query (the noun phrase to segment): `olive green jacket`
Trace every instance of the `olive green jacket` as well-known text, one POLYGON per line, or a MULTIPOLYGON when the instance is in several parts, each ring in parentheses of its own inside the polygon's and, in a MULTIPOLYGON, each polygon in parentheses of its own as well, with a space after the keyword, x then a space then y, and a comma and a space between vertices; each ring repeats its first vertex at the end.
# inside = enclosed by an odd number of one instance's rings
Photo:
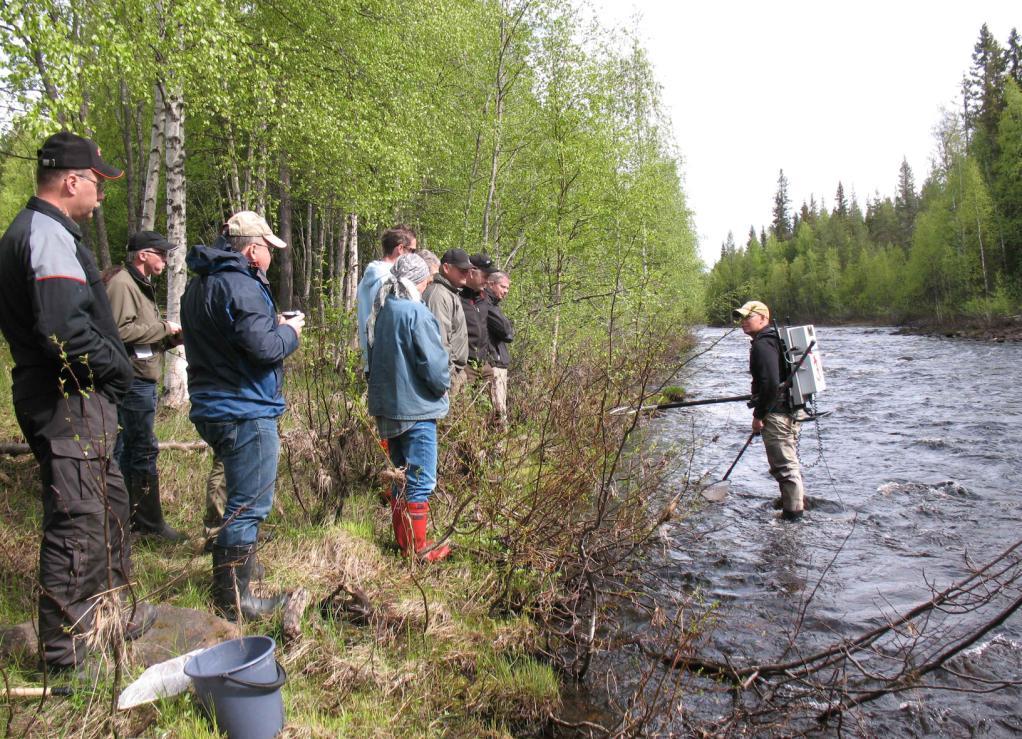
POLYGON ((168 324, 161 317, 152 284, 131 265, 116 269, 107 279, 106 288, 113 315, 119 334, 132 361, 136 377, 156 381, 160 379, 163 351, 176 344, 168 324))
POLYGON ((451 367, 464 368, 467 362, 469 352, 467 327, 463 306, 457 289, 440 274, 434 275, 433 282, 424 290, 423 301, 438 321, 442 345, 448 352, 451 367))

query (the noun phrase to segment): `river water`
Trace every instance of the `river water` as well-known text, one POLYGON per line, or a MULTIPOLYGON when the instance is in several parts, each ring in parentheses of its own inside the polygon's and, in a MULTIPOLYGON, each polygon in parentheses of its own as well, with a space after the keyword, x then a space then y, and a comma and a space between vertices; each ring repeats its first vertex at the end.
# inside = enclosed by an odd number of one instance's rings
MULTIPOLYGON (((684 519, 664 526, 658 587, 662 593, 697 594, 714 608, 716 624, 701 651, 709 658, 761 664, 785 653, 800 612, 805 609, 793 649, 805 652, 884 624, 884 620, 930 598, 930 585, 941 588, 969 573, 967 562, 984 563, 1022 536, 1022 464, 1020 460, 1022 345, 897 335, 889 328, 817 328, 828 387, 818 404, 831 415, 803 428, 800 448, 806 491, 812 504, 802 523, 783 523, 773 505, 778 493, 758 437, 735 468, 729 495, 721 504, 704 503, 684 519)), ((1018 686, 982 695, 924 688, 877 701, 859 710, 843 730, 866 735, 949 736, 1015 736, 1022 733, 1022 691, 1018 686)), ((661 445, 679 442, 696 446, 690 467, 682 464, 663 490, 667 498, 694 475, 720 478, 747 438, 752 413, 743 402, 667 411, 649 423, 650 440, 661 445)), ((736 330, 688 366, 679 380, 696 399, 748 393, 748 338, 736 330)), ((1022 679, 1022 614, 1017 614, 987 635, 957 663, 958 668, 984 677, 1022 679)), ((683 710, 704 721, 731 710, 728 698, 691 697, 683 710)), ((707 328, 697 332, 701 349, 723 336, 728 330, 707 328)), ((953 629, 982 621, 983 613, 957 616, 943 624, 953 629)), ((658 731, 685 733, 685 719, 660 721, 658 731)), ((938 672, 928 682, 959 687, 962 682, 938 672)))

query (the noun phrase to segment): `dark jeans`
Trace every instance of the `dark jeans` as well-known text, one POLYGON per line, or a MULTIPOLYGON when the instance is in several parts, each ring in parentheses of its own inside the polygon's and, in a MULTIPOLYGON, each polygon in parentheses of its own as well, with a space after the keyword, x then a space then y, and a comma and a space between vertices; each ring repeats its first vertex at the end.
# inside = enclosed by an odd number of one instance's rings
POLYGON ((15 402, 15 412, 21 428, 39 464, 43 505, 43 534, 40 552, 39 630, 45 663, 53 667, 67 667, 81 662, 87 653, 82 635, 91 629, 96 597, 112 588, 123 588, 130 576, 129 502, 122 475, 112 456, 117 420, 115 405, 95 391, 88 397, 39 396, 15 402))
POLYGON ((125 476, 131 476, 141 479, 157 476, 158 441, 154 432, 155 415, 157 404, 157 383, 151 380, 136 378, 118 408, 118 421, 122 431, 118 434, 114 454, 125 476))
POLYGON ((233 421, 194 421, 197 430, 223 464, 227 495, 227 502, 223 517, 223 526, 217 538, 217 545, 223 547, 255 545, 259 526, 272 509, 280 442, 276 418, 258 418, 233 421))

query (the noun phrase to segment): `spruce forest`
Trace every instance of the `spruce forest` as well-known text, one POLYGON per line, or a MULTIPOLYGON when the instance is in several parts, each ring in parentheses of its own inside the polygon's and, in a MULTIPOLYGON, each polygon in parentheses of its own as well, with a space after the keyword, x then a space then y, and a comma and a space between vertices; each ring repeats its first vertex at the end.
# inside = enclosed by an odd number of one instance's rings
POLYGON ((838 183, 829 206, 813 197, 796 207, 783 168, 778 177, 771 224, 758 230, 752 226, 743 246, 730 234, 708 278, 706 300, 711 319, 726 322, 730 308, 751 294, 770 304, 777 316, 820 323, 863 320, 892 323, 914 320, 935 324, 949 319, 988 320, 1017 313, 1022 294, 1022 42, 1014 28, 1004 46, 983 25, 972 53, 972 63, 962 81, 961 110, 948 110, 936 125, 932 167, 920 186, 906 160, 896 172, 892 162, 893 196, 869 195, 864 208, 838 183))

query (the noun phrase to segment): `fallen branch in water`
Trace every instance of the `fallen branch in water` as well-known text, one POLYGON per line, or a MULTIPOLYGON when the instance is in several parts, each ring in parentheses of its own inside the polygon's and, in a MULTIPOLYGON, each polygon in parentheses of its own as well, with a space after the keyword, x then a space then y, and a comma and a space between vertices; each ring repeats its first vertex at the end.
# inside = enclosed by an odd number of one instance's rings
POLYGON ((762 725, 787 726, 790 720, 812 719, 821 724, 859 706, 887 696, 922 687, 935 690, 971 690, 962 686, 920 683, 924 675, 943 669, 954 678, 984 686, 983 692, 1018 684, 1018 679, 972 676, 946 667, 948 661, 966 651, 1022 609, 1022 540, 1018 540, 982 566, 972 568, 970 574, 938 592, 931 586, 932 597, 871 630, 791 660, 742 665, 685 654, 681 648, 671 655, 639 639, 633 640, 646 655, 672 670, 682 670, 729 684, 736 702, 732 714, 714 724, 713 731, 749 725, 749 719, 767 722, 762 725), (962 626, 961 617, 983 613, 982 622, 962 626), (804 708, 822 702, 827 708, 808 715, 804 708), (756 708, 742 705, 743 695, 752 699, 756 708))

